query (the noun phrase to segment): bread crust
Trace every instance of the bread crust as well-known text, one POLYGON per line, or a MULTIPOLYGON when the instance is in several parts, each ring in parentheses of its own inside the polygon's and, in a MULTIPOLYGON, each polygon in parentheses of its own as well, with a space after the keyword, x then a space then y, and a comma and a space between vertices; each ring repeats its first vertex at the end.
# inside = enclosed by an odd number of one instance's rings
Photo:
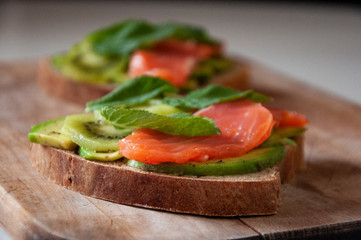
POLYGON ((76 81, 64 76, 52 66, 51 62, 49 58, 45 58, 40 60, 38 64, 37 75, 37 82, 40 88, 41 88, 49 95, 61 99, 81 104, 85 104, 87 102, 92 100, 97 99, 105 95, 114 89, 116 85, 107 83, 108 84, 102 83, 96 84, 76 81))
MULTIPOLYGON (((81 104, 84 104, 89 101, 97 99, 105 95, 111 91, 116 87, 116 84, 104 83, 99 83, 99 84, 76 81, 63 75, 53 67, 50 58, 44 58, 39 61, 37 72, 37 80, 39 87, 45 91, 50 96, 69 101, 81 104)), ((248 80, 248 68, 245 63, 234 60, 236 64, 234 68, 231 71, 218 75, 210 80, 210 83, 225 85, 241 90, 248 89, 249 85, 248 80)))
POLYGON ((277 165, 280 175, 282 183, 287 183, 291 181, 296 173, 306 168, 306 164, 304 160, 304 135, 301 135, 295 139, 295 141, 297 145, 297 147, 293 147, 289 146, 286 147, 286 153, 287 159, 288 160, 279 162, 277 165))
MULTIPOLYGON (((287 169, 291 166, 301 166, 300 162, 296 164, 284 163, 301 159, 293 155, 300 152, 294 148, 287 151, 287 155, 280 165, 256 173, 231 176, 207 176, 203 177, 181 176, 148 172, 126 166, 121 161, 113 162, 99 162, 86 160, 71 151, 67 151, 31 143, 30 152, 30 160, 40 173, 54 182, 67 188, 85 195, 124 204, 174 212, 213 216, 230 216, 263 215, 275 214, 280 201, 281 177, 286 175, 288 182, 298 167, 287 169)), ((303 139, 299 138, 297 143, 302 144, 303 139)))

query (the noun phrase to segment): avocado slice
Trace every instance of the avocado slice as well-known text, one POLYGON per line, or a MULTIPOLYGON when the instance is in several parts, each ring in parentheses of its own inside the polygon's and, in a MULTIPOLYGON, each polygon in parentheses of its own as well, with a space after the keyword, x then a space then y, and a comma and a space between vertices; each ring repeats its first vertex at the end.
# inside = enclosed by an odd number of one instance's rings
POLYGON ((213 160, 201 163, 199 162, 192 162, 180 164, 176 163, 163 163, 156 165, 147 164, 142 162, 126 159, 125 164, 131 167, 141 169, 147 171, 161 173, 180 175, 207 176, 215 176, 234 175, 258 172, 266 168, 273 166, 285 156, 285 148, 282 144, 281 146, 277 146, 255 149, 239 157, 217 160, 213 160))
POLYGON ((215 56, 210 58, 209 58, 199 62, 192 71, 185 85, 181 87, 181 92, 184 93, 195 89, 206 84, 211 78, 217 75, 228 71, 233 68, 235 64, 231 59, 220 56, 215 56))
POLYGON ((223 72, 227 71, 233 67, 234 63, 229 59, 224 57, 216 56, 217 57, 212 57, 204 60, 198 63, 191 74, 191 78, 195 78, 199 81, 206 81, 215 75, 223 72))
POLYGON ((83 147, 79 147, 78 154, 82 157, 88 160, 108 161, 114 161, 119 159, 123 157, 120 153, 119 151, 96 151, 87 149, 83 147))
POLYGON ((60 130, 63 126, 65 117, 61 117, 44 122, 34 126, 28 134, 28 138, 30 142, 38 143, 44 145, 62 149, 71 150, 75 149, 77 145, 66 135, 60 132, 60 130))
POLYGON ((296 146, 295 137, 299 136, 303 133, 304 133, 306 129, 302 127, 283 127, 273 130, 273 131, 271 136, 264 142, 259 146, 262 147, 269 147, 283 145, 287 145, 296 146))
POLYGON ((305 132, 306 130, 306 128, 300 127, 280 127, 282 128, 278 128, 274 131, 274 135, 275 134, 279 135, 283 137, 291 138, 299 136, 305 132))

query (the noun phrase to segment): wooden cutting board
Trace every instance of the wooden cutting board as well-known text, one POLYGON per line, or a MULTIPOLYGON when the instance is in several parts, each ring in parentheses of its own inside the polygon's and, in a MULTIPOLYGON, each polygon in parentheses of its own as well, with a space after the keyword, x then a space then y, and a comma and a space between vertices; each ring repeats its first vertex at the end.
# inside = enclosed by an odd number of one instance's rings
POLYGON ((276 99, 272 105, 302 112, 308 116, 310 123, 306 138, 306 160, 308 164, 307 170, 299 174, 291 183, 283 185, 281 193, 282 204, 277 215, 270 216, 235 218, 214 218, 164 212, 117 204, 81 195, 54 184, 39 174, 31 165, 28 158, 29 152, 28 148, 27 133, 34 124, 56 117, 83 111, 83 107, 51 98, 38 89, 35 82, 36 62, 29 62, 0 63, 0 224, 14 239, 241 239, 248 238, 252 239, 327 238, 357 237, 361 232, 361 107, 300 83, 255 63, 250 63, 253 88, 276 99))

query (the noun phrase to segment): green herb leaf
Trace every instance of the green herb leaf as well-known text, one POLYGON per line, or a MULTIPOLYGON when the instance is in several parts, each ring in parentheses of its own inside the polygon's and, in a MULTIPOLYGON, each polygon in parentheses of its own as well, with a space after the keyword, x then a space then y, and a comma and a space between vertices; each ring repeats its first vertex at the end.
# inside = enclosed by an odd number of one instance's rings
POLYGON ((172 106, 181 108, 186 109, 200 109, 216 103, 224 102, 238 99, 242 98, 245 99, 249 99, 255 102, 261 102, 268 101, 271 99, 264 95, 257 93, 252 90, 243 91, 243 92, 227 87, 215 85, 210 85, 206 87, 195 91, 190 93, 186 96, 182 98, 164 98, 163 102, 172 106))
POLYGON ((148 128, 157 130, 165 133, 177 135, 190 136, 215 135, 221 132, 211 119, 198 116, 196 117, 189 114, 179 113, 172 116, 167 116, 155 114, 144 110, 127 109, 121 108, 117 109, 106 107, 100 110, 101 115, 108 121, 112 123, 117 128, 126 128, 134 130, 140 128, 148 128))
POLYGON ((183 24, 175 23, 152 24, 145 21, 137 20, 128 20, 90 34, 87 39, 92 43, 95 51, 100 54, 105 55, 112 55, 126 57, 130 55, 134 50, 141 48, 145 48, 161 40, 172 37, 183 40, 193 40, 198 42, 212 44, 216 43, 215 39, 210 38, 204 30, 200 28, 183 24))
POLYGON ((101 98, 94 101, 88 102, 86 105, 86 111, 93 111, 102 107, 108 106, 125 105, 127 106, 142 103, 148 100, 156 97, 164 93, 176 92, 177 88, 172 85, 168 82, 156 77, 148 76, 140 76, 142 77, 135 78, 124 83, 110 93, 101 98))
POLYGON ((162 32, 166 32, 170 35, 165 38, 169 38, 170 37, 182 40, 192 40, 200 43, 211 44, 216 44, 219 42, 218 41, 210 37, 205 30, 199 27, 183 24, 172 22, 167 22, 169 23, 164 23, 157 26, 157 31, 162 32))

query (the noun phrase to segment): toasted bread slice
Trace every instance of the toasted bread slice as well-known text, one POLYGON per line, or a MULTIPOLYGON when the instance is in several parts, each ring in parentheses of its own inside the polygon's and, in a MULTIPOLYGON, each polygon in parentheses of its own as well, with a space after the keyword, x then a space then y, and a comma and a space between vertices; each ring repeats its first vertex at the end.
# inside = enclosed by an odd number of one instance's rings
POLYGON ((103 96, 113 90, 117 86, 114 84, 107 84, 101 83, 99 84, 83 82, 75 81, 63 75, 57 70, 53 67, 49 58, 46 58, 39 61, 37 75, 37 80, 38 84, 45 92, 51 96, 73 102, 84 104, 91 100, 97 99, 103 96))
MULTIPOLYGON (((58 70, 54 68, 49 58, 40 59, 38 66, 37 77, 38 85, 49 95, 58 98, 81 104, 84 104, 89 101, 100 98, 114 89, 118 85, 109 83, 98 83, 100 84, 75 81, 61 74, 58 70)), ((229 86, 240 90, 244 90, 248 88, 248 72, 247 65, 237 60, 236 63, 232 70, 216 76, 209 81, 211 83, 229 86)))
POLYGON ((179 176, 142 171, 127 166, 120 161, 112 162, 100 162, 86 160, 73 152, 48 147, 32 143, 30 150, 30 160, 39 172, 56 183, 74 191, 80 192, 85 195, 123 204, 182 213, 213 216, 267 215, 276 213, 280 200, 281 181, 289 181, 297 171, 303 167, 302 151, 303 137, 299 137, 296 141, 299 147, 287 147, 286 157, 276 166, 257 173, 227 176, 207 176, 203 177, 187 176, 179 176))

